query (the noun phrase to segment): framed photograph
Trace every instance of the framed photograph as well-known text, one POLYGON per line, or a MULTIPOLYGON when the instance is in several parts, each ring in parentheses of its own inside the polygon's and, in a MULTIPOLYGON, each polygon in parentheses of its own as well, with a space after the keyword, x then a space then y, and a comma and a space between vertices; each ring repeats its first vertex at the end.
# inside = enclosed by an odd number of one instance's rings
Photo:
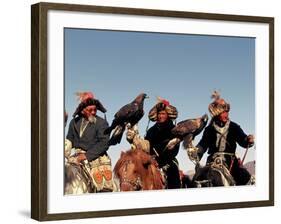
POLYGON ((274 18, 268 17, 247 16, 144 9, 46 3, 32 5, 31 93, 32 125, 32 183, 31 218, 42 221, 51 220, 133 215, 266 206, 274 206, 274 18))

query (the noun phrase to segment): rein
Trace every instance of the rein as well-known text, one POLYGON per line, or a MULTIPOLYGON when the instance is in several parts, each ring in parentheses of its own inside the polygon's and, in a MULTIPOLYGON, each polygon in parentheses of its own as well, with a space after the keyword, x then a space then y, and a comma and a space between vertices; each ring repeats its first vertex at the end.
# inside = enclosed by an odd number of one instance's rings
POLYGON ((241 163, 242 166, 244 162, 249 149, 249 146, 247 146, 246 150, 243 156, 241 163))

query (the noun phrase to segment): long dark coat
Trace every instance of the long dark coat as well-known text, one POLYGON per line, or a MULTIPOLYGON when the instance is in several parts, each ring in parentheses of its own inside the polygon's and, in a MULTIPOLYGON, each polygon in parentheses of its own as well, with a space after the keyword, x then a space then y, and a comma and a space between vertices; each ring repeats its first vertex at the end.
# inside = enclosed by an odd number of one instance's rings
POLYGON ((175 158, 179 151, 179 145, 176 145, 173 149, 169 150, 168 149, 164 150, 167 144, 170 140, 174 138, 173 134, 171 133, 171 129, 175 126, 172 121, 169 121, 163 124, 157 123, 148 130, 145 139, 149 141, 150 143, 150 154, 155 156, 155 158, 161 168, 166 165, 167 165, 168 163, 169 167, 166 171, 168 188, 180 188, 180 182, 179 171, 176 158, 175 158), (155 152, 156 150, 157 154, 155 152))
POLYGON ((72 142, 72 147, 76 148, 80 148, 86 151, 86 156, 89 161, 90 161, 94 160, 100 156, 104 155, 108 149, 108 145, 109 135, 105 135, 104 132, 105 129, 108 128, 108 124, 105 120, 98 116, 96 116, 96 121, 93 123, 90 122, 87 126, 82 136, 81 137, 79 136, 81 123, 82 123, 82 117, 77 117, 71 120, 69 127, 68 133, 66 138, 72 142))
MULTIPOLYGON (((217 132, 212 123, 204 129, 202 138, 199 142, 197 146, 199 149, 199 157, 200 159, 207 150, 209 155, 207 159, 207 163, 213 162, 213 156, 217 151, 218 153, 219 149, 216 145, 217 139, 217 132)), ((230 123, 228 132, 226 140, 226 146, 224 152, 232 153, 236 153, 237 143, 242 147, 245 148, 248 146, 247 136, 244 132, 239 125, 231 121, 230 123)), ((235 156, 233 163, 231 172, 234 178, 238 185, 242 184, 246 184, 250 178, 250 175, 246 169, 242 168, 238 162, 237 158, 235 156)), ((225 156, 228 168, 230 167, 232 158, 229 156, 225 156)))

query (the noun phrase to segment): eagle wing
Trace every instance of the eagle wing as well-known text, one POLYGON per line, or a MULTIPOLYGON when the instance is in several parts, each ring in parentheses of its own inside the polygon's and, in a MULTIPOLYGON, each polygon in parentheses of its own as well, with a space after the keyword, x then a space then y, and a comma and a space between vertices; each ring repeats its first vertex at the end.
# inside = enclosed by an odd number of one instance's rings
POLYGON ((131 104, 128 104, 124 106, 114 115, 115 119, 125 119, 133 115, 138 109, 138 105, 134 103, 129 103, 131 104))
POLYGON ((198 121, 197 123, 197 119, 190 119, 179 122, 172 130, 172 133, 177 136, 182 137, 190 133, 192 133, 200 127, 200 125, 198 121))

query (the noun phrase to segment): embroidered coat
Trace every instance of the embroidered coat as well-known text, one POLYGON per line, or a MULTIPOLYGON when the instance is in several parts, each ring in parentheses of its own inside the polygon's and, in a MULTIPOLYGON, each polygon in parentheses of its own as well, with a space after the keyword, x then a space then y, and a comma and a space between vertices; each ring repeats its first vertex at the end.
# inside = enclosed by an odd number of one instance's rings
POLYGON ((108 145, 109 135, 105 135, 104 132, 105 129, 108 128, 108 123, 102 118, 98 116, 96 116, 95 122, 89 122, 85 128, 83 133, 80 138, 80 130, 83 118, 79 116, 71 120, 69 127, 68 133, 66 138, 71 141, 73 149, 74 148, 80 148, 86 151, 86 156, 88 160, 89 161, 90 161, 94 160, 100 156, 105 155, 107 150, 109 146, 108 145))
MULTIPOLYGON (((223 152, 231 153, 235 153, 237 145, 237 142, 241 147, 246 148, 248 145, 247 136, 244 132, 239 125, 234 122, 230 121, 228 131, 227 129, 226 139, 224 135, 219 133, 214 126, 214 122, 211 122, 211 124, 205 128, 202 138, 199 142, 197 146, 199 150, 198 154, 200 159, 207 150, 209 155, 207 161, 207 162, 211 162, 213 154, 220 151, 220 147, 221 142, 225 139, 225 146, 221 148, 223 148, 223 152)), ((230 162, 228 158, 227 163, 230 166, 230 162)))
MULTIPOLYGON (((202 139, 200 141, 197 146, 199 148, 198 155, 201 160, 204 153, 208 150, 209 155, 207 159, 207 163, 213 162, 213 157, 214 153, 221 151, 229 153, 235 153, 237 145, 237 142, 241 147, 246 148, 248 145, 247 136, 244 132, 239 125, 231 121, 230 121, 228 129, 223 135, 219 133, 213 122, 209 126, 205 128, 202 139), (223 147, 221 146, 222 136, 226 136, 223 147)), ((230 167, 233 161, 231 173, 237 185, 246 185, 250 180, 251 176, 249 172, 244 168, 240 164, 236 156, 232 157, 233 156, 225 156, 225 160, 228 170, 230 167)))

